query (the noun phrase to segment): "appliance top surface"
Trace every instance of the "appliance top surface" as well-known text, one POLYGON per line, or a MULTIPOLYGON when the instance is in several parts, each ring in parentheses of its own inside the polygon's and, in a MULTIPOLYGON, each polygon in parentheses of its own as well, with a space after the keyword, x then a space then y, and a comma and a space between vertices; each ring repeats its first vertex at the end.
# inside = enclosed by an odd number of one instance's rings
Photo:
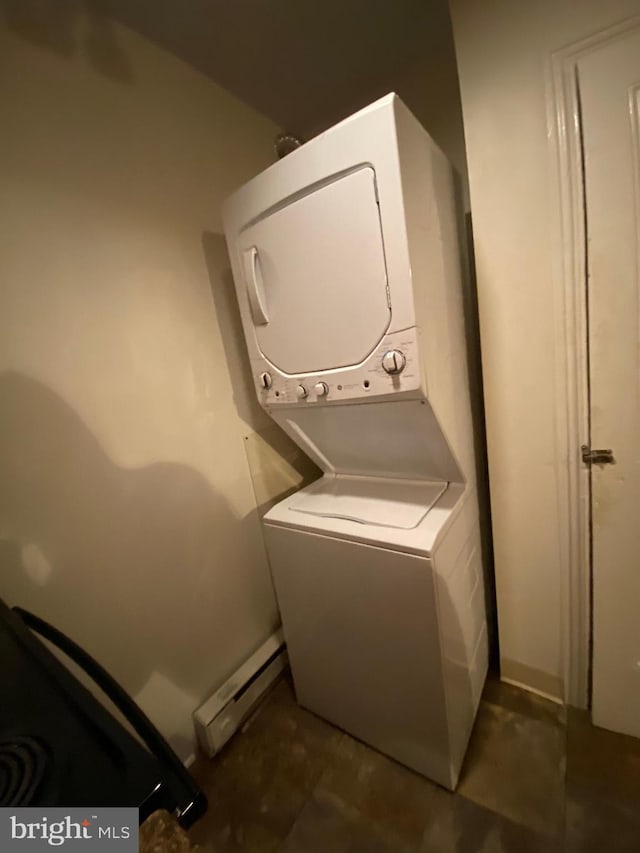
POLYGON ((320 479, 308 489, 298 493, 289 507, 289 511, 329 518, 349 520, 362 524, 394 528, 406 530, 415 528, 444 493, 448 484, 444 482, 429 482, 387 481, 370 478, 333 477, 320 479))
POLYGON ((265 525, 284 527, 315 534, 325 535, 424 556, 429 556, 460 505, 465 493, 464 485, 438 482, 425 483, 360 477, 326 476, 275 505, 263 518, 265 525), (414 526, 390 526, 389 521, 402 521, 405 525, 414 520, 421 512, 421 517, 414 526), (356 510, 351 519, 340 513, 345 507, 356 510), (370 516, 368 521, 354 519, 358 513, 370 516), (309 508, 323 508, 323 514, 311 512, 309 508), (331 514, 330 504, 335 500, 336 514, 331 514), (401 506, 394 506, 396 500, 401 506))

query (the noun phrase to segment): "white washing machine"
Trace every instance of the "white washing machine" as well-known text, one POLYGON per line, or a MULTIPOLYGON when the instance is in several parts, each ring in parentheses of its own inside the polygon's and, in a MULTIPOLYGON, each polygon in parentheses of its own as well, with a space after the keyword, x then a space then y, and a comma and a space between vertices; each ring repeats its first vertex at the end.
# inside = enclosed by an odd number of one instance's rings
POLYGON ((264 408, 325 472, 323 478, 272 508, 264 519, 267 546, 299 703, 364 741, 449 788, 456 785, 487 669, 487 637, 462 298, 462 272, 452 171, 446 159, 396 95, 389 95, 298 149, 244 186, 224 206, 225 229, 257 393, 264 408))

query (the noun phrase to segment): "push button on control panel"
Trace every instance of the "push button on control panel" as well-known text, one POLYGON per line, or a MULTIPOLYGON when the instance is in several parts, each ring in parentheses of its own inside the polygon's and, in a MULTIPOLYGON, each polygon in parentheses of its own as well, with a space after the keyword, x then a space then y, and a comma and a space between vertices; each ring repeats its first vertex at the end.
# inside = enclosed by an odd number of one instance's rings
POLYGON ((385 353, 382 358, 382 366, 386 373, 390 375, 397 375, 402 372, 406 365, 406 359, 404 355, 400 350, 392 349, 385 353))

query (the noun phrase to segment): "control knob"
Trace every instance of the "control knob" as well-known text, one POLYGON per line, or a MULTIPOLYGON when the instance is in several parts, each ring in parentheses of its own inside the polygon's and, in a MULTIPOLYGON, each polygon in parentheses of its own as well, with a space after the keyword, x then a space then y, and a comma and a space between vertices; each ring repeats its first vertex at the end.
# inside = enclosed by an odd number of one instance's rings
POLYGON ((327 395, 329 390, 328 385, 324 382, 319 382, 314 385, 314 390, 317 397, 323 397, 327 395))
POLYGON ((298 385, 296 389, 296 394, 299 399, 304 399, 308 396, 308 392, 307 388, 303 385, 298 385))
POLYGON ((402 372, 406 365, 406 358, 400 350, 393 349, 388 351, 383 355, 382 362, 382 366, 386 373, 392 375, 397 375, 402 372))
POLYGON ((270 372, 264 372, 259 375, 259 381, 260 385, 263 390, 267 390, 271 388, 272 384, 272 378, 270 372))

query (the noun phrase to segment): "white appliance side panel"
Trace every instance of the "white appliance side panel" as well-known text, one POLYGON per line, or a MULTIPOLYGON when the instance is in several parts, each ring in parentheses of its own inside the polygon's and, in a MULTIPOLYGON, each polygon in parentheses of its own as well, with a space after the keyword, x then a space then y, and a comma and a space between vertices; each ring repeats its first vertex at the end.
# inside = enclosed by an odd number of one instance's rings
POLYGON ((420 479, 462 483, 462 476, 428 400, 398 400, 380 402, 334 406, 301 406, 272 410, 271 415, 285 431, 324 471, 345 474, 404 479, 420 479))
POLYGON ((488 645, 480 537, 475 496, 470 493, 461 511, 439 541, 433 556, 444 680, 446 690, 451 754, 451 772, 457 781, 482 692, 488 665, 488 645))
POLYGON ((243 283, 238 287, 239 295, 245 299, 245 332, 255 335, 258 349, 273 365, 286 374, 298 374, 349 366, 362 362, 374 351, 388 329, 391 315, 387 286, 385 259, 373 168, 365 166, 294 200, 242 231, 238 238, 238 250, 242 257, 243 283))
POLYGON ((447 787, 451 787, 449 742, 437 623, 435 593, 430 563, 428 559, 266 524, 265 535, 298 701, 305 707, 390 756, 447 787))
POLYGON ((428 395, 440 424, 467 482, 475 482, 475 458, 467 357, 467 333, 465 325, 464 288, 469 287, 468 264, 463 253, 466 245, 465 234, 460 232, 453 171, 449 162, 424 129, 401 101, 397 100, 395 106, 404 203, 413 283, 413 293, 428 395))

